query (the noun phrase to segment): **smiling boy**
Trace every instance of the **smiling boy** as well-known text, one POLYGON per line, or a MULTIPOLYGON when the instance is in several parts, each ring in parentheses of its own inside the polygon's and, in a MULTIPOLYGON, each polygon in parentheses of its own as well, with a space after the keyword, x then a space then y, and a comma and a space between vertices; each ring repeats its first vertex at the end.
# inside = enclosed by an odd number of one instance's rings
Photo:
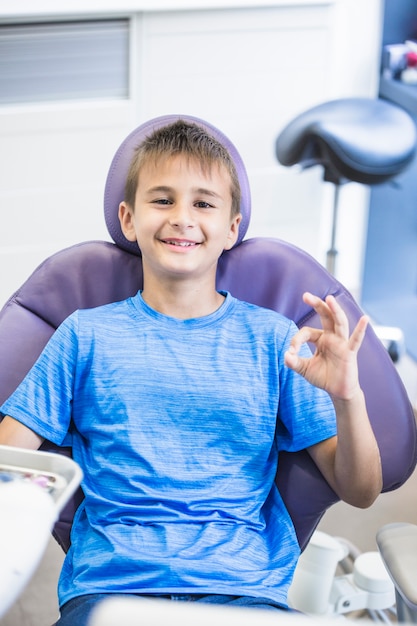
POLYGON ((131 594, 276 609, 286 609, 286 595, 300 551, 292 523, 275 483, 280 451, 307 449, 332 488, 344 500, 358 506, 369 506, 381 490, 380 459, 358 380, 357 356, 368 322, 363 316, 350 337, 345 313, 331 296, 325 302, 309 293, 303 297, 320 314, 323 329, 297 328, 294 323, 274 312, 237 300, 229 293, 216 291, 217 258, 236 243, 241 218, 239 184, 232 157, 221 144, 197 124, 179 121, 154 131, 136 150, 127 179, 125 197, 118 210, 122 232, 129 241, 137 241, 143 257, 144 290, 125 301, 74 313, 59 327, 30 373, 0 409, 6 416, 0 425, 0 443, 36 448, 46 438, 59 445, 72 445, 73 455, 84 471, 84 499, 73 522, 72 544, 64 563, 59 585, 61 611, 60 626, 87 624, 91 609, 107 594, 131 594), (316 353, 312 357, 305 342, 315 343, 316 353))
POLYGON ((182 318, 199 317, 210 314, 220 306, 225 297, 214 288, 218 259, 222 252, 231 248, 236 242, 241 215, 238 211, 239 201, 235 202, 236 209, 232 211, 231 177, 220 163, 215 163, 205 170, 197 160, 174 154, 173 156, 159 156, 156 161, 149 159, 140 167, 137 189, 133 201, 123 201, 118 212, 124 236, 131 241, 137 241, 142 254, 144 285, 142 296, 151 307, 170 316, 182 318))

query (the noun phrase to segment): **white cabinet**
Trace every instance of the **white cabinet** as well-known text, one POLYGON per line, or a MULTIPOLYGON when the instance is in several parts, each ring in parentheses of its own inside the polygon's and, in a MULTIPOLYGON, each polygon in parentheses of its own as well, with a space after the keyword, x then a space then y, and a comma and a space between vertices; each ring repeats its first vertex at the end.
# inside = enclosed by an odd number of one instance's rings
MULTIPOLYGON (((34 3, 21 0, 0 0, 0 25, 13 23, 124 17, 130 19, 130 91, 129 98, 38 103, 0 106, 0 306, 47 254, 86 239, 108 238, 102 214, 102 198, 106 173, 115 150, 132 128, 150 117, 168 113, 189 113, 219 126, 235 142, 247 166, 253 197, 252 222, 247 236, 262 235, 280 237, 298 245, 323 262, 330 235, 330 194, 316 169, 301 174, 278 166, 274 153, 274 141, 282 126, 303 109, 331 98, 376 94, 382 0, 272 1, 238 0, 174 1, 61 1, 45 0, 34 3)), ((349 206, 341 210, 339 277, 354 291, 360 283, 363 236, 367 204, 363 190, 345 192, 349 206)))

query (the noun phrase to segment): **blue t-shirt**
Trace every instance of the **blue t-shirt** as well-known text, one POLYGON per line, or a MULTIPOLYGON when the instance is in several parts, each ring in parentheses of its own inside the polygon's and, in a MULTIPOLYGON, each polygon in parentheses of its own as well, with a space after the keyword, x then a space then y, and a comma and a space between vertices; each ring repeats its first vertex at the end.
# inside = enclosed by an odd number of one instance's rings
POLYGON ((265 597, 284 604, 300 550, 292 523, 274 483, 280 450, 299 450, 336 434, 334 408, 327 394, 317 389, 284 365, 283 355, 297 329, 293 322, 271 311, 238 300, 228 294, 222 306, 210 316, 185 320, 168 317, 151 309, 138 293, 134 298, 94 309, 75 312, 57 330, 27 377, 0 409, 58 445, 72 445, 74 458, 83 469, 85 498, 74 518, 71 547, 64 562, 59 584, 60 604, 76 596, 95 592, 232 594, 265 597))

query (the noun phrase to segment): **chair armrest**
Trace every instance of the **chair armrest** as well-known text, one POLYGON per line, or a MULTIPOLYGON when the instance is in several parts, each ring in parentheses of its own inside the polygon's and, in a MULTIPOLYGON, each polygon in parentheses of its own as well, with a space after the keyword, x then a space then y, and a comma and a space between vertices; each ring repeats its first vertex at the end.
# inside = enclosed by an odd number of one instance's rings
POLYGON ((417 525, 409 523, 394 523, 383 526, 378 532, 376 538, 377 544, 383 561, 395 586, 397 595, 397 606, 399 600, 403 600, 408 608, 415 616, 413 622, 417 621, 417 525))

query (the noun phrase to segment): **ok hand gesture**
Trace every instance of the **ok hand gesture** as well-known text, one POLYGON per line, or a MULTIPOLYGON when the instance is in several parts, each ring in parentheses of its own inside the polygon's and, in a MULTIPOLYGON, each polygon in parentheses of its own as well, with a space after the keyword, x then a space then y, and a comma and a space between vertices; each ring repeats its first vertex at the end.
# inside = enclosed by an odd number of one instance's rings
POLYGON ((335 399, 344 400, 350 400, 359 391, 357 360, 357 354, 363 340, 368 323, 368 318, 362 315, 350 337, 348 322, 346 315, 333 296, 329 296, 324 300, 307 292, 303 295, 304 302, 314 308, 321 320, 322 329, 307 327, 300 329, 293 338, 289 349, 284 356, 286 365, 301 375, 312 384, 325 390, 335 399), (314 343, 316 349, 314 354, 309 358, 300 357, 298 353, 301 345, 306 342, 314 343))

